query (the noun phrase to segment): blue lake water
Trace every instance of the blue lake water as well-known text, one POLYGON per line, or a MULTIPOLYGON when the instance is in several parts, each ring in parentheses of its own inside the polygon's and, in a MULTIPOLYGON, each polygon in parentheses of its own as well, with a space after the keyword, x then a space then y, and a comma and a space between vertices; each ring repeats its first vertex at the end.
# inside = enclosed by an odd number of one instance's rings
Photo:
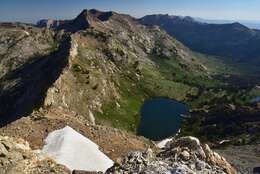
POLYGON ((137 132, 138 135, 141 135, 152 140, 161 140, 174 135, 177 133, 180 128, 181 122, 181 115, 188 115, 189 113, 188 108, 185 104, 178 102, 177 101, 164 98, 157 98, 153 99, 150 99, 145 101, 141 109, 140 114, 141 112, 141 117, 137 132))
POLYGON ((260 102, 260 96, 258 96, 254 98, 250 101, 253 103, 258 102, 260 102))

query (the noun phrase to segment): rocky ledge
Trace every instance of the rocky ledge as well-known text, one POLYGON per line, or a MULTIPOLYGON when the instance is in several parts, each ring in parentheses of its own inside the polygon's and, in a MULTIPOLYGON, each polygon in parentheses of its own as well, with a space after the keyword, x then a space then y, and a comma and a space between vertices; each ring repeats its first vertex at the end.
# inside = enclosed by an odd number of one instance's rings
POLYGON ((124 173, 130 173, 161 174, 181 174, 185 173, 190 174, 223 174, 221 173, 235 174, 236 172, 234 168, 222 157, 215 152, 210 149, 208 145, 202 145, 198 139, 193 137, 183 137, 176 140, 174 140, 168 143, 166 148, 158 152, 154 152, 150 149, 144 152, 135 152, 131 153, 116 165, 110 169, 107 173, 113 174, 124 173))
MULTIPOLYGON (((191 137, 182 137, 168 143, 164 149, 149 149, 143 152, 138 151, 129 153, 126 157, 118 159, 115 165, 104 173, 109 174, 134 173, 155 174, 180 174, 184 173, 193 174, 235 174, 236 172, 234 168, 222 157, 210 149, 208 145, 201 144, 197 138, 191 137)), ((53 160, 46 157, 39 152, 31 150, 28 143, 24 140, 0 136, 0 173, 9 174, 68 174, 71 172, 65 167, 54 162, 53 160)), ((74 171, 71 173, 91 173, 88 171, 74 171)), ((90 172, 93 173, 103 173, 101 172, 90 172)))
POLYGON ((38 152, 34 151, 31 150, 28 143, 22 139, 18 139, 0 136, 0 173, 3 174, 70 174, 70 171, 65 167, 61 165, 57 164, 52 160, 42 155, 38 152))

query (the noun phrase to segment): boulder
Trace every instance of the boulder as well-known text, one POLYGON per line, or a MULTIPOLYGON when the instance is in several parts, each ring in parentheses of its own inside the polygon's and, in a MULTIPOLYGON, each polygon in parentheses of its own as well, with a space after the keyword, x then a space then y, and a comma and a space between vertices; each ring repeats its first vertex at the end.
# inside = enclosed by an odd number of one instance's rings
POLYGON ((105 173, 113 174, 120 173, 136 173, 163 174, 167 173, 176 174, 180 174, 184 173, 195 174, 216 173, 221 174, 235 174, 236 172, 234 168, 222 157, 215 152, 210 149, 208 145, 202 145, 198 139, 194 137, 182 137, 177 139, 174 139, 169 143, 170 145, 166 147, 160 152, 155 152, 151 150, 144 152, 134 152, 125 157, 120 164, 115 165, 105 173))
POLYGON ((54 161, 36 152, 31 150, 28 143, 22 139, 13 138, 0 136, 0 173, 3 174, 40 174, 44 173, 53 174, 70 174, 70 171, 64 166, 56 164, 54 161))

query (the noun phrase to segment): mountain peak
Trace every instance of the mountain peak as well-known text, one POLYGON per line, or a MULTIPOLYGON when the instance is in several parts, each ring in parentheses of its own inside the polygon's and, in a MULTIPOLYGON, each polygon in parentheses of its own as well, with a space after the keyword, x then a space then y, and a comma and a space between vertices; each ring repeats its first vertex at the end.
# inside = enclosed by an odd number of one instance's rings
POLYGON ((243 28, 250 29, 248 28, 244 25, 238 22, 233 22, 235 23, 231 23, 231 26, 238 28, 243 28))
POLYGON ((190 16, 180 16, 165 14, 156 14, 154 15, 150 15, 144 16, 144 17, 140 19, 145 24, 150 23, 154 23, 159 24, 163 22, 164 23, 175 23, 190 24, 194 24, 201 23, 199 22, 190 16))
POLYGON ((88 10, 89 9, 84 9, 79 15, 77 18, 79 17, 83 17, 88 18, 86 17, 97 19, 101 21, 105 21, 110 20, 108 19, 116 13, 111 11, 106 12, 100 11, 96 9, 92 9, 88 10))
POLYGON ((75 32, 81 30, 88 29, 86 28, 92 27, 98 25, 98 23, 104 22, 110 20, 111 17, 117 13, 110 11, 106 12, 100 11, 96 9, 92 9, 88 10, 89 9, 84 9, 75 19, 70 21, 64 25, 60 26, 59 29, 65 29, 66 31, 75 32))

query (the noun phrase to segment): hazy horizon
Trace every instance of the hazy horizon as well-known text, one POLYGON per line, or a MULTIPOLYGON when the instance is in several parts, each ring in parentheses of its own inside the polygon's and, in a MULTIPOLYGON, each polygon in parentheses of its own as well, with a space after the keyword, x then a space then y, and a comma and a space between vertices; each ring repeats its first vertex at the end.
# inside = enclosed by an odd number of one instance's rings
POLYGON ((131 15, 135 17, 140 17, 151 14, 164 14, 186 16, 191 16, 197 18, 201 18, 209 20, 226 20, 230 21, 260 23, 260 13, 257 7, 260 7, 260 1, 254 0, 249 1, 239 0, 235 1, 235 2, 220 0, 216 2, 205 0, 194 1, 190 0, 149 0, 144 0, 140 1, 135 0, 122 2, 118 0, 111 0, 108 2, 104 0, 98 0, 94 2, 89 0, 79 0, 75 1, 69 0, 54 0, 56 1, 48 0, 43 1, 23 0, 24 1, 16 0, 2 0, 0 3, 0 22, 19 22, 34 23, 41 19, 71 19, 78 15, 83 9, 91 9, 93 8, 105 11, 114 11, 131 15))

